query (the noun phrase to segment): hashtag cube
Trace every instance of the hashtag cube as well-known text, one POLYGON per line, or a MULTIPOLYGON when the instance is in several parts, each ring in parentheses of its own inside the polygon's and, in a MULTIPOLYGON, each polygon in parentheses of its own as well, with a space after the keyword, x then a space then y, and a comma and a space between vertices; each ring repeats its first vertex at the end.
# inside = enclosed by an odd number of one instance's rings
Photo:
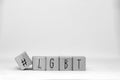
POLYGON ((32 63, 31 59, 29 57, 26 52, 24 52, 22 53, 15 58, 15 59, 17 63, 21 70, 22 69, 23 70, 29 67, 32 63))

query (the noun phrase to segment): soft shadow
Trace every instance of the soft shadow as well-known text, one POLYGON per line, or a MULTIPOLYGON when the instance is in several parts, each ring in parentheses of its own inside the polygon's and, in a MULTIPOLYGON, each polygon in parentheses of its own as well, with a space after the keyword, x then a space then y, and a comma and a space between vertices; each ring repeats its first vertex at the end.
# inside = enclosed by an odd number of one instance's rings
POLYGON ((34 70, 31 68, 27 68, 24 70, 34 70))
POLYGON ((22 70, 22 71, 27 70, 34 70, 31 68, 27 68, 23 70, 19 68, 20 67, 16 67, 13 69, 18 70, 22 70))

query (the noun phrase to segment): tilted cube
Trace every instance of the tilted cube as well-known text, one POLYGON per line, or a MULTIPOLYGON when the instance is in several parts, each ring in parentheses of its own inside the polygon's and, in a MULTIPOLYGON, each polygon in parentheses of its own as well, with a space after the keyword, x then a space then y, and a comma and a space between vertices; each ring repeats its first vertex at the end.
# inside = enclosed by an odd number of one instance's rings
POLYGON ((17 63, 21 70, 22 69, 23 70, 29 67, 32 63, 31 59, 29 57, 26 52, 23 52, 23 53, 16 57, 15 59, 17 63))

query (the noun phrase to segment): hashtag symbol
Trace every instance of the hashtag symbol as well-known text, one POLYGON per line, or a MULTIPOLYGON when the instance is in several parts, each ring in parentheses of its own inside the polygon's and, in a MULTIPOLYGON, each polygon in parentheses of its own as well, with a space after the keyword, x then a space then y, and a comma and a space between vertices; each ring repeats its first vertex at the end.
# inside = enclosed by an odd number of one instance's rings
POLYGON ((24 67, 28 64, 27 63, 24 57, 22 61, 21 59, 21 61, 24 67))

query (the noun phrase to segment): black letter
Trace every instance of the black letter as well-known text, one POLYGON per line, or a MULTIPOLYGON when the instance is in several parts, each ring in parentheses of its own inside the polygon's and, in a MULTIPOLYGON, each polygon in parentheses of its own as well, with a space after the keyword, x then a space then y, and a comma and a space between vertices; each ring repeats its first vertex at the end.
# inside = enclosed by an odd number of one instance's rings
POLYGON ((78 59, 78 69, 80 69, 80 63, 81 59, 78 59))
POLYGON ((54 58, 51 58, 50 61, 50 68, 54 68, 54 58), (52 61, 53 61, 53 62, 52 63, 52 61))
POLYGON ((64 61, 64 67, 66 70, 68 66, 67 62, 68 64, 68 60, 66 58, 64 61))
POLYGON ((40 66, 40 62, 41 62, 39 58, 38 67, 38 68, 42 68, 40 66))

